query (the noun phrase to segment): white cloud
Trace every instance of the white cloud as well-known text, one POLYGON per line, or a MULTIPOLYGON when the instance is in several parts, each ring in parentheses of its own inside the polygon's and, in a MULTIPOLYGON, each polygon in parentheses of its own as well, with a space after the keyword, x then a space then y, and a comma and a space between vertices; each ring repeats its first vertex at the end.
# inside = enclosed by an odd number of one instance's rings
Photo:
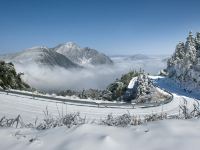
POLYGON ((165 66, 165 63, 160 60, 162 59, 146 60, 124 60, 124 58, 120 58, 118 59, 114 59, 115 64, 112 66, 104 66, 88 67, 84 69, 78 69, 68 70, 63 68, 57 67, 51 68, 38 66, 33 64, 24 66, 16 64, 16 68, 18 72, 24 72, 25 75, 24 75, 23 79, 29 84, 33 87, 41 90, 52 91, 71 89, 84 89, 93 88, 104 89, 108 84, 112 82, 117 78, 119 78, 122 74, 127 72, 131 70, 132 69, 137 69, 141 68, 148 72, 152 73, 156 73, 165 66))

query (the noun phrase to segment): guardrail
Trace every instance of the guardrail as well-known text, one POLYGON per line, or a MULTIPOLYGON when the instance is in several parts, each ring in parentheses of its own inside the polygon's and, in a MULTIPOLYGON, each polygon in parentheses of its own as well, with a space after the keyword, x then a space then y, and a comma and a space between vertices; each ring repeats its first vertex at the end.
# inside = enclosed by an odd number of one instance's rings
POLYGON ((1 92, 8 94, 15 94, 25 96, 31 97, 32 99, 39 100, 35 98, 39 98, 49 100, 65 103, 73 105, 78 105, 80 106, 89 105, 89 107, 96 107, 100 108, 104 107, 111 108, 115 108, 128 109, 132 109, 134 108, 133 104, 123 103, 101 103, 88 101, 80 100, 75 100, 63 98, 52 97, 43 95, 40 95, 32 93, 28 93, 17 91, 8 90, 4 90, 0 89, 0 93, 1 92))
MULTIPOLYGON (((0 92, 3 92, 9 94, 15 94, 24 96, 28 96, 32 98, 32 99, 39 100, 35 98, 39 98, 49 100, 65 103, 73 105, 78 105, 80 106, 89 105, 88 107, 108 108, 113 108, 128 109, 141 108, 156 107, 162 105, 160 104, 165 104, 171 102, 173 98, 173 96, 170 92, 166 92, 169 93, 171 96, 171 98, 168 98, 170 99, 160 103, 139 104, 131 103, 101 103, 88 101, 80 100, 75 100, 63 98, 53 97, 42 95, 40 95, 32 93, 27 93, 18 91, 6 90, 0 89, 0 92)), ((161 89, 165 91, 167 90, 163 89, 161 89)), ((158 87, 157 85, 156 87, 158 87)))

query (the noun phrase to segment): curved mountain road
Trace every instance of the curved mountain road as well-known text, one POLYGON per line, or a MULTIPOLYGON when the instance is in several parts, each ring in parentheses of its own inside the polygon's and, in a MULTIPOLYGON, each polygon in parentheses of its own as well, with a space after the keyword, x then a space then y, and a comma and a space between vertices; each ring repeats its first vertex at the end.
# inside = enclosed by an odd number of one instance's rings
MULTIPOLYGON (((30 93, 23 93, 16 91, 4 91, 0 90, 0 116, 7 116, 16 117, 19 113, 23 118, 24 120, 33 121, 36 117, 43 120, 44 114, 43 112, 47 107, 49 112, 53 115, 57 116, 61 114, 68 113, 80 112, 81 116, 86 116, 90 121, 103 118, 112 113, 114 116, 118 116, 128 112, 132 115, 136 115, 142 117, 149 114, 156 113, 166 113, 169 115, 179 114, 180 110, 180 105, 183 105, 187 100, 187 105, 189 109, 193 109, 193 104, 196 103, 196 100, 192 98, 181 95, 177 95, 176 93, 172 93, 173 95, 173 100, 166 104, 154 107, 136 107, 135 106, 133 110, 133 105, 128 104, 114 103, 102 103, 90 101, 86 101, 76 100, 65 99, 40 95, 34 95, 30 93)), ((159 86, 162 88, 165 86, 159 86)))

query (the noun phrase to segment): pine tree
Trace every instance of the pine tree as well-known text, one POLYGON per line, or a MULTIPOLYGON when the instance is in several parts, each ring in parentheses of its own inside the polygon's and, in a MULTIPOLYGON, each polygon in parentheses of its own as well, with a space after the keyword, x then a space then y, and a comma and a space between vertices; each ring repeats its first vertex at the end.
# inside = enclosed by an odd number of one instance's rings
POLYGON ((191 61, 193 64, 196 60, 196 51, 197 53, 195 46, 196 45, 195 40, 193 37, 193 35, 191 31, 189 33, 189 37, 188 35, 187 40, 185 45, 185 49, 186 59, 190 59, 185 61, 191 61))
POLYGON ((196 49, 197 51, 196 50, 197 56, 197 58, 200 58, 200 32, 197 32, 195 40, 196 44, 196 49))
POLYGON ((183 84, 189 85, 189 84, 195 87, 196 89, 197 85, 200 89, 200 32, 196 33, 196 37, 193 37, 193 36, 192 32, 189 32, 189 34, 187 38, 185 43, 181 42, 176 46, 176 49, 174 53, 170 59, 168 60, 167 67, 167 72, 168 76, 173 78, 179 81, 183 84))

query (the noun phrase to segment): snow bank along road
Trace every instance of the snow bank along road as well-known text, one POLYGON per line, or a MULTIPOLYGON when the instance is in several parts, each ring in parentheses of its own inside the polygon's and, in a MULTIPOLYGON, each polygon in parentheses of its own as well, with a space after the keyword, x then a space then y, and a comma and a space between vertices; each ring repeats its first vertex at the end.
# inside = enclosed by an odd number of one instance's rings
MULTIPOLYGON (((192 98, 185 96, 180 95, 173 93, 173 99, 171 102, 161 106, 145 108, 140 108, 136 107, 135 109, 126 108, 128 109, 122 109, 117 107, 110 108, 112 107, 92 107, 91 103, 86 102, 84 105, 80 104, 69 103, 59 102, 55 102, 54 100, 43 98, 36 98, 39 100, 35 100, 31 97, 26 95, 8 94, 8 95, 4 92, 0 92, 0 117, 2 116, 15 117, 19 114, 21 115, 25 122, 26 121, 34 121, 36 117, 41 120, 44 116, 43 112, 46 108, 47 106, 49 113, 50 113, 55 116, 58 116, 60 112, 61 113, 69 113, 80 112, 80 114, 88 119, 88 121, 98 120, 105 117, 109 114, 111 113, 115 116, 121 115, 128 112, 132 115, 137 115, 141 117, 141 118, 145 115, 155 113, 168 113, 169 115, 174 114, 178 114, 179 112, 179 106, 185 103, 184 98, 187 102, 188 107, 192 109, 194 105, 193 104, 197 102, 192 98)), ((162 88, 167 86, 163 83, 158 85, 162 88)), ((156 80, 158 83, 158 77, 153 77, 153 80, 156 80)))
POLYGON ((118 103, 105 101, 97 100, 81 99, 77 100, 77 99, 68 98, 60 96, 55 97, 53 96, 48 96, 39 94, 35 94, 30 92, 11 90, 4 90, 0 89, 0 94, 5 94, 13 96, 26 96, 28 98, 36 100, 51 100, 58 103, 59 102, 76 105, 95 107, 113 107, 124 108, 128 109, 129 108, 133 108, 134 106, 134 104, 122 103, 118 103))

